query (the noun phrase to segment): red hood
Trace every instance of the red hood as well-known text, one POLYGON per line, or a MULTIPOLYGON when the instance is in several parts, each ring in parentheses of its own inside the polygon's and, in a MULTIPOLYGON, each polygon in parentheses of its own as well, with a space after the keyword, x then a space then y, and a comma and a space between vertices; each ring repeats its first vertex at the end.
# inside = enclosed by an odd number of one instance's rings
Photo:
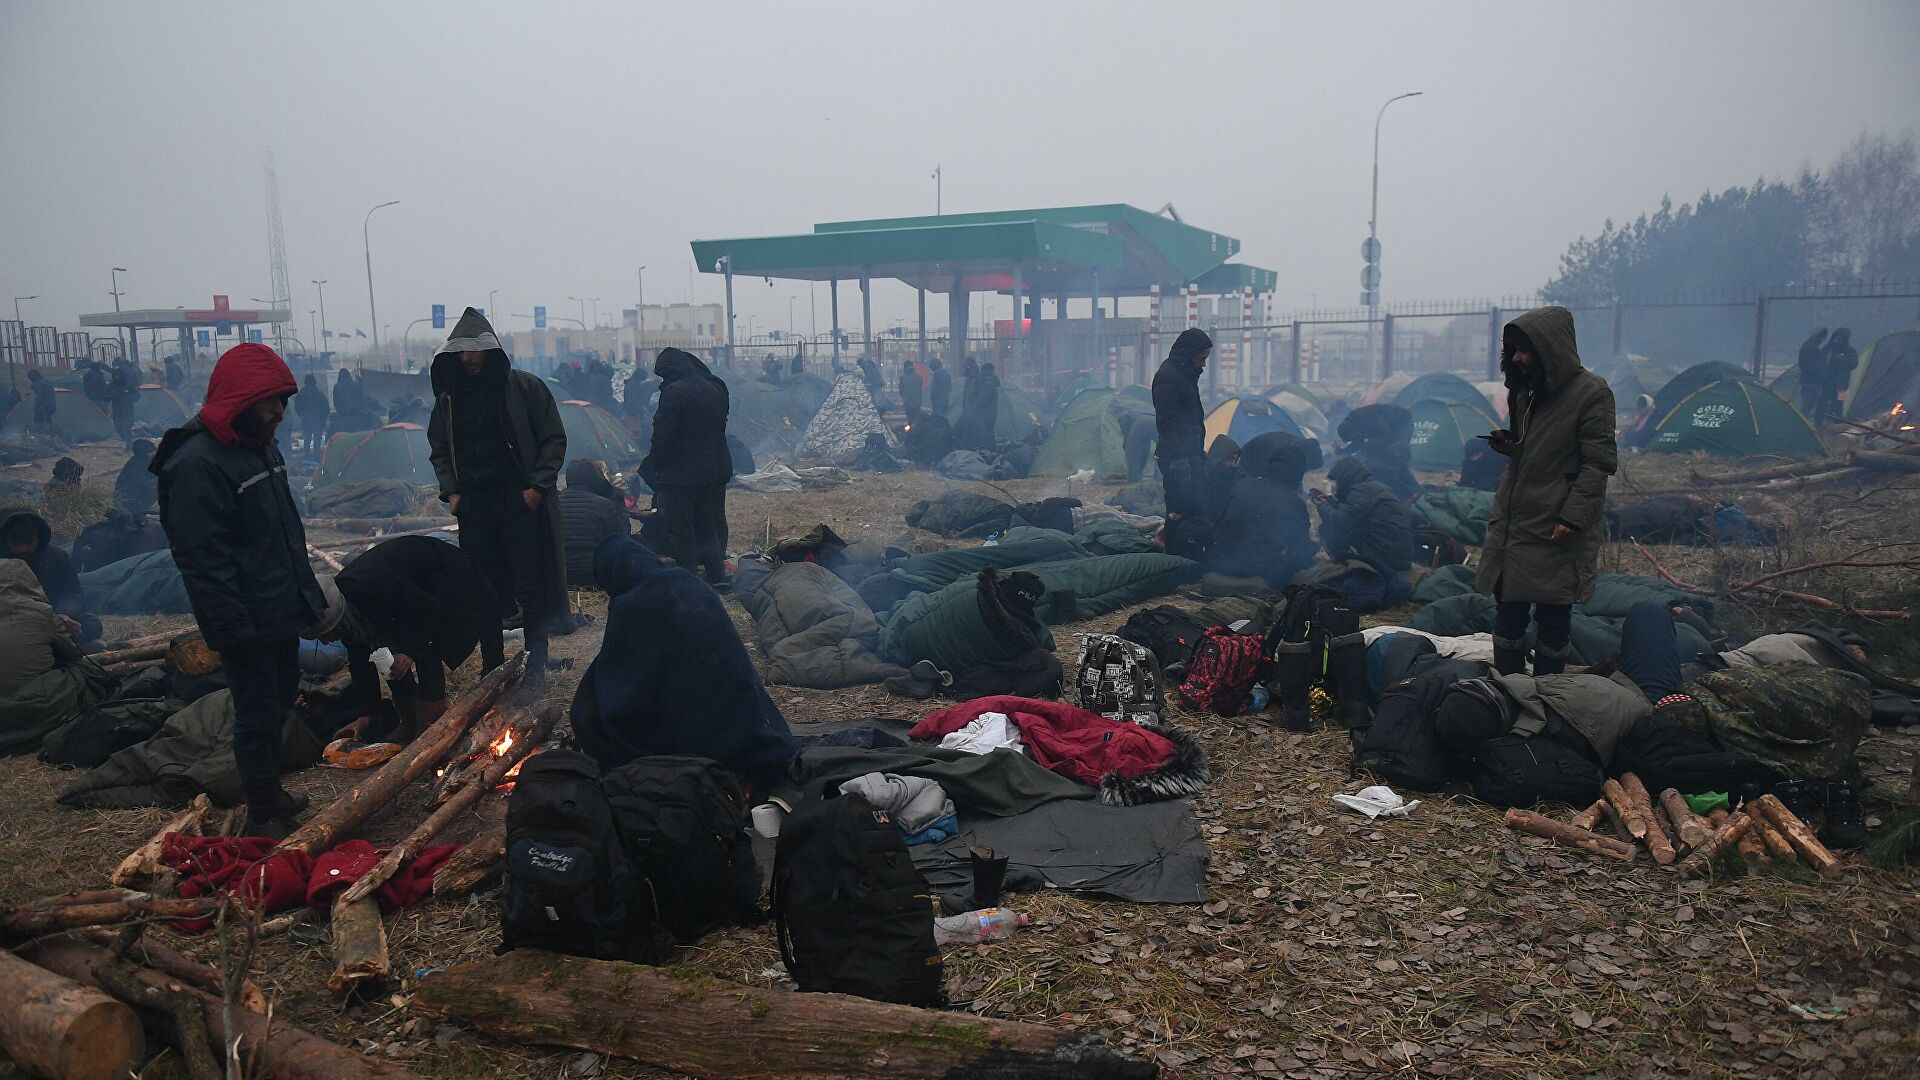
POLYGON ((219 358, 210 377, 205 402, 199 411, 199 418, 216 437, 228 445, 239 445, 247 441, 232 425, 235 418, 254 404, 268 397, 295 394, 298 390, 298 385, 287 364, 273 349, 259 343, 244 343, 231 348, 219 358))

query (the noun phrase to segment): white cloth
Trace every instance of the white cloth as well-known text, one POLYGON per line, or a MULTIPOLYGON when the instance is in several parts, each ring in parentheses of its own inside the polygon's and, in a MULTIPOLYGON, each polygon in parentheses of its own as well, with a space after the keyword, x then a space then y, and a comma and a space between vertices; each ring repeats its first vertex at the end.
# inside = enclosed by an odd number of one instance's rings
POLYGON ((956 749, 975 754, 986 754, 998 749, 1008 749, 1018 753, 1026 753, 1026 748, 1020 737, 1019 729, 1006 714, 995 712, 984 712, 961 728, 943 737, 939 745, 947 749, 956 749))
POLYGON ((1330 797, 1342 805, 1364 814, 1371 819, 1383 817, 1404 817, 1421 804, 1420 800, 1406 801, 1389 787, 1382 785, 1366 787, 1353 794, 1335 794, 1330 797))
POLYGON ((735 477, 732 483, 746 490, 763 493, 792 493, 801 491, 804 485, 801 477, 785 465, 775 463, 768 466, 755 473, 735 477))
POLYGON ((873 772, 845 782, 839 788, 840 794, 859 794, 875 807, 886 811, 905 834, 913 835, 956 813, 955 807, 938 782, 925 778, 873 772))
POLYGON ((1439 635, 1403 626, 1388 625, 1364 628, 1362 632, 1366 643, 1370 645, 1378 638, 1387 634, 1403 633, 1421 636, 1433 642, 1439 655, 1448 658, 1491 663, 1493 659, 1492 634, 1480 633, 1455 637, 1439 635))

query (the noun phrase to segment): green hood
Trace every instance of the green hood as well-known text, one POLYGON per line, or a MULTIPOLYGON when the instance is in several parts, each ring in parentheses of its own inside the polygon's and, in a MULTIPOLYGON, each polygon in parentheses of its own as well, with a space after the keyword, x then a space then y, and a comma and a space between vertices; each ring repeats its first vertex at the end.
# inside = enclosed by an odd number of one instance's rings
POLYGON ((1508 325, 1525 334, 1542 362, 1548 392, 1556 392, 1573 379, 1583 368, 1577 352, 1573 314, 1568 309, 1558 306, 1546 306, 1531 310, 1513 319, 1508 325))

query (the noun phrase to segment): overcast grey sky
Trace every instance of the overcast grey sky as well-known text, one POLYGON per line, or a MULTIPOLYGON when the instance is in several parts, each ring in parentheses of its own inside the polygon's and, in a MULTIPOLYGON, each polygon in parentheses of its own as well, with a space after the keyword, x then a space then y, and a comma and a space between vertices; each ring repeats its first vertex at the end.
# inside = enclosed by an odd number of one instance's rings
MULTIPOLYGON (((1118 201, 1152 210, 1171 200, 1189 222, 1242 239, 1242 260, 1279 270, 1277 309, 1356 303, 1375 111, 1394 92, 1425 91, 1386 114, 1381 211, 1386 299, 1446 299, 1528 292, 1550 276, 1569 240, 1658 203, 1828 163, 1860 130, 1901 131, 1920 121, 1920 2, 1562 3, 585 3, 130 3, 0 0, 0 302, 34 292, 28 321, 74 327, 78 312, 110 308, 108 267, 122 265, 126 306, 201 306, 213 292, 266 297, 269 285, 262 159, 276 154, 296 317, 303 336, 321 277, 333 327, 369 327, 360 224, 368 206, 398 198, 372 220, 380 321, 396 334, 435 301, 527 313, 536 302, 570 315, 568 296, 598 297, 603 318, 634 301, 639 264, 652 302, 687 299, 690 239, 804 231, 819 220, 932 212, 934 165, 943 165, 949 212, 1118 201)), ((806 330, 806 289, 739 282, 740 330, 785 326, 790 295, 806 330)), ((877 287, 876 322, 911 316, 911 291, 877 287)), ((704 274, 692 283, 696 300, 718 300, 721 280, 704 274)))

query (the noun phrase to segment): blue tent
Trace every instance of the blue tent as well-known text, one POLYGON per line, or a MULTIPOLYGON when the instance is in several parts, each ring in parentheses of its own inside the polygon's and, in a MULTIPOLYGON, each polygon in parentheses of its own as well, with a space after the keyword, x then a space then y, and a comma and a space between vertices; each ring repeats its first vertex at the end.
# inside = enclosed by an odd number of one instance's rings
POLYGON ((1309 437, 1286 411, 1263 397, 1249 395, 1229 399, 1213 409, 1205 420, 1205 445, 1210 446, 1214 440, 1224 435, 1243 447, 1254 437, 1271 432, 1280 432, 1304 439, 1309 437))

